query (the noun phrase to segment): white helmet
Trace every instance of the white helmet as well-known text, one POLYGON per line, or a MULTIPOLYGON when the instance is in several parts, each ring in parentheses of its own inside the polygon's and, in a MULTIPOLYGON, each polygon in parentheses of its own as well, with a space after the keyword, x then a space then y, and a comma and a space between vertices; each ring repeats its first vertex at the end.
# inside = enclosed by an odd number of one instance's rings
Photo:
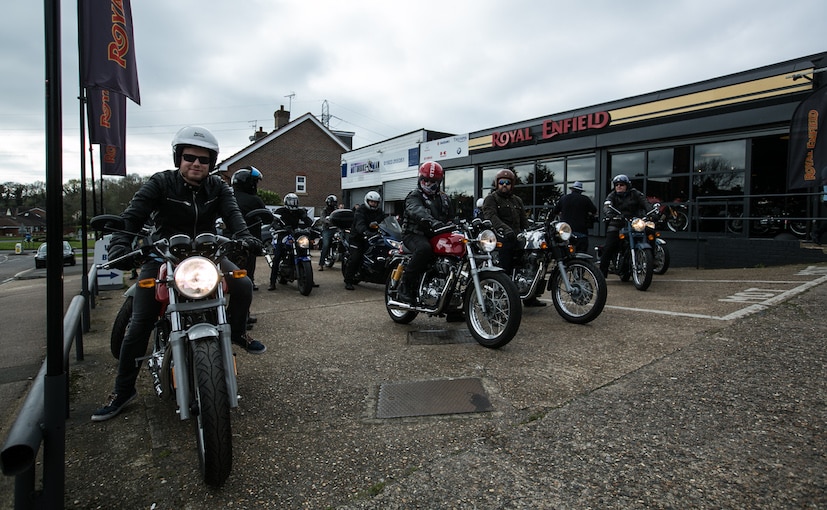
POLYGON ((185 147, 200 147, 208 150, 211 158, 210 171, 214 168, 219 150, 218 142, 214 135, 207 129, 199 126, 186 126, 177 132, 172 141, 173 155, 175 168, 179 167, 181 162, 182 152, 185 147))
POLYGON ((294 193, 289 193, 285 195, 283 201, 284 205, 290 209, 297 209, 299 202, 298 196, 294 193))
POLYGON ((480 197, 476 202, 476 206, 477 208, 481 208, 482 207, 484 202, 484 198, 480 197))
POLYGON ((364 198, 364 204, 371 210, 378 210, 381 205, 381 197, 378 192, 374 191, 369 191, 364 198), (376 206, 369 205, 369 201, 372 202, 376 202, 376 206))

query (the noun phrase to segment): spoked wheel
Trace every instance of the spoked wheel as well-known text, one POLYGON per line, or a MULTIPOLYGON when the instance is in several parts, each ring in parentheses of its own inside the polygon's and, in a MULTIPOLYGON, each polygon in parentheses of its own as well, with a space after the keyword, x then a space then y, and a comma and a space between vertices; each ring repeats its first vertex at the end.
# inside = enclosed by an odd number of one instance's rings
POLYGON ((646 249, 639 247, 635 249, 635 263, 632 268, 632 276, 634 285, 638 290, 645 291, 651 285, 653 276, 654 260, 653 254, 651 249, 646 249))
POLYGON ((192 365, 193 413, 198 451, 200 471, 206 484, 215 487, 223 485, 232 470, 232 439, 229 401, 224 374, 222 355, 218 339, 192 342, 192 365))
POLYGON ((656 243, 654 250, 654 257, 653 274, 662 275, 666 273, 670 265, 670 254, 666 245, 658 243, 656 243))
POLYGON ((129 295, 124 301, 115 318, 110 336, 110 350, 114 358, 119 359, 123 340, 131 320, 133 304, 133 296, 129 295))
POLYGON ((307 296, 311 293, 314 285, 312 266, 311 261, 303 260, 297 267, 298 274, 297 275, 297 281, 299 290, 302 295, 307 296))
POLYGON ((389 301, 393 299, 398 301, 397 296, 397 289, 394 285, 396 284, 390 275, 386 280, 385 293, 386 308, 389 315, 393 321, 399 324, 407 324, 414 320, 418 314, 418 312, 411 310, 400 309, 394 308, 388 305, 389 301))
POLYGON ((550 285, 552 301, 559 315, 569 322, 579 324, 584 324, 590 322, 600 315, 605 305, 607 298, 606 280, 602 273, 593 263, 582 260, 574 260, 566 265, 565 269, 567 278, 572 288, 571 293, 566 290, 560 271, 554 271, 551 276, 550 285))
POLYGON ((474 338, 482 345, 489 348, 499 348, 511 341, 518 331, 522 315, 522 306, 517 288, 511 279, 505 274, 501 272, 486 272, 479 275, 481 289, 485 310, 480 305, 474 285, 470 285, 466 290, 464 298, 464 309, 468 328, 474 338))

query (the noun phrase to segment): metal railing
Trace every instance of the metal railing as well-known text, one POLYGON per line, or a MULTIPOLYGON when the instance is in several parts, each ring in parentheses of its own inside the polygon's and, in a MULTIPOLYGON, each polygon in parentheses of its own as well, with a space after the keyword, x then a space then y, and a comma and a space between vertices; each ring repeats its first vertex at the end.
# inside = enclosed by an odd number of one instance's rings
MULTIPOLYGON (((35 484, 35 472, 36 460, 41 444, 50 433, 45 424, 48 420, 46 403, 51 383, 46 376, 47 360, 44 360, 40 370, 34 379, 23 405, 10 429, 0 455, 3 475, 15 477, 14 497, 16 510, 28 509, 37 507, 50 508, 63 508, 63 494, 55 491, 48 496, 49 501, 36 501, 35 484)), ((73 297, 63 319, 63 363, 65 380, 60 382, 60 387, 64 389, 63 402, 64 419, 69 416, 69 362, 72 345, 75 345, 77 362, 83 360, 83 333, 89 329, 88 320, 89 306, 94 307, 94 296, 97 291, 97 270, 94 264, 86 276, 87 280, 88 297, 80 294, 73 297)), ((65 450, 55 455, 49 455, 47 443, 44 447, 43 478, 43 486, 56 485, 62 486, 65 473, 64 458, 65 450)), ((61 443, 58 447, 66 446, 61 443)))

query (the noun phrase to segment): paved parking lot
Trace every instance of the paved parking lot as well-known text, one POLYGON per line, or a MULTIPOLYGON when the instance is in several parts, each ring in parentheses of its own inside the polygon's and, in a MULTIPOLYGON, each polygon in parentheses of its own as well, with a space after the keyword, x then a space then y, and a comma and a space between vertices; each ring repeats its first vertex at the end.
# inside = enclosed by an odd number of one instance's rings
MULTIPOLYGON (((345 292, 338 268, 315 274, 320 286, 305 298, 290 284, 268 293, 264 284, 256 294, 252 312, 260 319, 251 333, 269 347, 264 356, 238 355, 240 407, 233 412, 234 468, 227 485, 220 491, 209 490, 199 481, 191 425, 178 421, 170 404, 154 397, 146 373, 139 380, 139 398, 122 415, 108 422, 92 423, 88 418, 111 388, 116 363, 108 352, 108 328, 120 303, 119 292, 104 292, 93 315, 93 331, 85 337, 86 360, 73 368, 71 417, 67 423, 67 508, 120 508, 126 500, 134 508, 447 508, 630 507, 731 507, 824 506, 824 493, 824 327, 801 310, 823 310, 827 266, 800 266, 706 271, 677 267, 656 279, 644 293, 610 275, 607 307, 596 321, 582 326, 565 323, 551 307, 526 309, 518 337, 498 351, 467 342, 425 344, 410 342, 411 334, 422 330, 465 330, 465 325, 420 316, 406 327, 392 323, 383 306, 383 287, 367 283, 345 292), (383 383, 479 379, 491 404, 486 412, 382 419, 375 415, 383 383), (772 458, 787 475, 772 497, 759 493, 761 484, 776 483, 775 474, 754 467, 772 458), (751 342, 769 342, 780 337, 772 317, 791 322, 784 345, 745 346, 751 342), (782 362, 791 354, 801 361, 793 372, 782 362), (768 365, 780 371, 754 380, 750 374, 768 371, 768 365), (789 431, 788 420, 810 424, 789 431), (780 381, 795 381, 795 387, 776 388, 780 381), (813 473, 800 471, 805 457, 813 473), (814 382, 810 375, 820 367, 821 379, 814 382), (786 411, 784 423, 771 420, 786 411)), ((262 261, 257 272, 261 283, 268 272, 262 261)))

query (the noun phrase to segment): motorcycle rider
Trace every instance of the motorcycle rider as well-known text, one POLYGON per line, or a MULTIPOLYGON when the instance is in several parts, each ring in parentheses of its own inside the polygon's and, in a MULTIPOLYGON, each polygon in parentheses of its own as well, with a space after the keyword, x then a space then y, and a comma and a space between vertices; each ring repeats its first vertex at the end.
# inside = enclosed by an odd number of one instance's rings
POLYGON ((323 271, 325 263, 329 254, 331 244, 335 229, 330 223, 329 216, 332 212, 336 210, 338 206, 338 201, 336 196, 332 194, 326 197, 325 202, 325 207, 322 211, 320 217, 322 224, 322 241, 320 258, 318 271, 323 271))
MULTIPOLYGON (((250 166, 237 170, 232 176, 231 181, 234 195, 243 216, 256 209, 262 209, 266 207, 263 201, 257 194, 257 183, 263 179, 263 175, 256 167, 250 166)), ((247 274, 253 284, 253 291, 259 290, 255 282, 256 259, 259 254, 251 250, 246 261, 242 267, 247 270, 247 274)), ((261 240, 261 224, 257 223, 248 227, 251 234, 261 240)))
POLYGON ((617 254, 619 247, 619 232, 625 224, 624 217, 641 217, 646 214, 649 205, 644 194, 631 186, 631 180, 624 174, 619 174, 612 180, 613 190, 607 196, 604 202, 610 202, 611 206, 620 211, 623 217, 617 217, 617 213, 604 204, 603 210, 604 216, 609 220, 604 248, 600 260, 600 269, 604 276, 608 276, 608 267, 617 254))
POLYGON ((555 205, 552 210, 552 216, 559 215, 561 221, 568 223, 576 237, 574 244, 577 252, 587 253, 589 244, 588 235, 588 229, 591 223, 591 219, 596 216, 597 210, 592 200, 583 194, 584 189, 582 182, 576 180, 570 188, 570 193, 562 197, 555 205))
MULTIPOLYGON (((218 142, 211 132, 200 126, 187 126, 178 131, 172 141, 174 166, 178 169, 158 172, 139 188, 122 214, 126 232, 113 233, 108 250, 108 261, 123 257, 132 251, 133 238, 151 217, 154 225, 153 240, 170 237, 176 234, 189 234, 214 231, 216 219, 222 217, 230 233, 239 238, 251 249, 261 250, 261 242, 250 234, 229 186, 217 176, 209 176, 215 165, 219 149, 218 142)), ((91 421, 105 421, 115 416, 137 396, 135 385, 139 373, 140 359, 145 355, 150 335, 157 320, 162 304, 155 299, 155 289, 138 287, 133 297, 133 310, 129 327, 123 340, 113 392, 109 396, 103 406, 93 413, 91 421)), ((252 298, 252 284, 249 278, 226 279, 231 290, 228 311, 232 342, 241 345, 250 353, 264 353, 266 347, 246 334, 246 318, 252 298)), ((143 263, 140 270, 140 279, 154 279, 162 262, 150 260, 143 263)), ((225 272, 238 269, 236 265, 226 259, 221 262, 221 269, 225 272)), ((133 262, 127 259, 117 266, 121 269, 129 269, 133 262)))
POLYGON ((349 237, 350 251, 349 262, 344 276, 345 290, 354 290, 353 282, 360 266, 365 252, 368 246, 366 238, 378 231, 379 223, 388 215, 381 209, 381 195, 375 191, 369 191, 364 197, 364 206, 357 208, 354 213, 354 218, 349 237))
MULTIPOLYGON (((299 207, 299 200, 297 195, 291 192, 285 195, 283 202, 283 206, 276 210, 276 215, 277 213, 286 226, 292 230, 302 227, 308 228, 312 226, 313 220, 308 215, 306 209, 299 207)), ((279 266, 279 262, 281 259, 281 252, 283 245, 282 241, 286 234, 281 232, 280 236, 273 236, 273 244, 274 250, 268 291, 272 291, 276 290, 276 281, 278 280, 279 266)))
POLYGON ((429 161, 421 165, 418 171, 418 185, 406 196, 402 227, 403 235, 403 245, 413 253, 410 261, 403 273, 398 292, 398 300, 414 305, 417 298, 413 294, 417 287, 417 283, 428 264, 434 257, 429 239, 434 231, 449 224, 453 216, 450 201, 446 193, 439 190, 444 176, 444 170, 438 162, 429 161))

